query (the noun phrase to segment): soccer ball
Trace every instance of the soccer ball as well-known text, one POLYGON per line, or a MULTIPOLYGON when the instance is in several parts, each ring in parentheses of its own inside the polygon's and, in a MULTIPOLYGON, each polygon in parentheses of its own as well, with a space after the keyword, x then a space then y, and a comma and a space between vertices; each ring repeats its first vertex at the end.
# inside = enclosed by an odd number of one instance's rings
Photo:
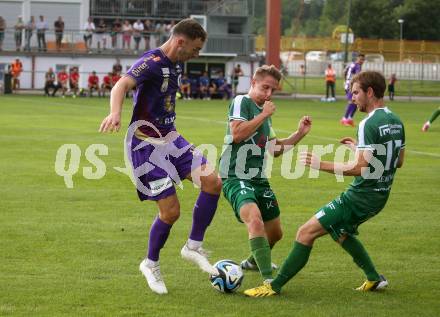
POLYGON ((218 270, 219 274, 210 276, 210 281, 213 287, 218 291, 224 293, 231 293, 236 291, 240 287, 244 277, 241 267, 234 261, 225 259, 226 260, 221 260, 214 264, 214 267, 218 270))

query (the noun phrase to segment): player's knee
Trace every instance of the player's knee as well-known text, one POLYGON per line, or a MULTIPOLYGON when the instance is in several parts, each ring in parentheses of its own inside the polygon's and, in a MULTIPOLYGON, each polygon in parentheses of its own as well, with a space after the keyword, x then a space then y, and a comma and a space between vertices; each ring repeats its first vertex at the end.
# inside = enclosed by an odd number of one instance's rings
POLYGON ((169 224, 172 224, 176 222, 180 216, 180 210, 170 210, 166 212, 160 212, 160 219, 169 224))
POLYGON ((255 217, 253 217, 246 222, 248 229, 249 233, 254 236, 264 236, 265 232, 264 225, 264 223, 261 218, 255 217))
POLYGON ((202 179, 202 190, 205 192, 212 194, 220 194, 220 193, 222 189, 222 182, 220 178, 219 178, 217 174, 211 174, 210 176, 204 179, 204 182, 202 179))
POLYGON ((304 224, 298 229, 296 237, 296 241, 300 242, 300 243, 308 245, 312 243, 314 243, 313 242, 315 238, 312 233, 308 225, 306 224, 304 224))

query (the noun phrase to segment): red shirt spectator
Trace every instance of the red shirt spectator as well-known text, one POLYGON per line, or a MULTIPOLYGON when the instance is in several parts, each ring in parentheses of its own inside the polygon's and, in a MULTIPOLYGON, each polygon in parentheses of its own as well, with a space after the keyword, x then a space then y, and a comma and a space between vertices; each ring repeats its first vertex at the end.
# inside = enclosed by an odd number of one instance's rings
POLYGON ((116 83, 121 77, 119 74, 113 74, 112 77, 112 81, 113 87, 116 83))
POLYGON ((88 81, 89 87, 98 86, 99 84, 99 78, 96 74, 96 72, 93 72, 90 76, 89 74, 88 81))
POLYGON ((65 85, 66 85, 67 81, 69 77, 69 75, 64 71, 66 70, 61 70, 63 71, 60 71, 57 75, 58 80, 60 84, 65 85))
POLYGON ((108 86, 111 87, 112 85, 112 77, 111 75, 108 75, 104 76, 103 80, 103 84, 104 86, 108 86))
POLYGON ((75 71, 73 72, 71 72, 70 75, 70 81, 77 84, 79 79, 79 73, 75 71))

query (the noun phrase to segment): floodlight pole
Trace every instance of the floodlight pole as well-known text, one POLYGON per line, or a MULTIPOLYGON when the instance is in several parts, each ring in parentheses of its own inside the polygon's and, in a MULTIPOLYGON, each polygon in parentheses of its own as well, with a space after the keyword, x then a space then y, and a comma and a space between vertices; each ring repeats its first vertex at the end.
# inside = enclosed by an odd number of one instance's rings
POLYGON ((400 25, 400 61, 404 60, 403 59, 403 27, 404 19, 398 19, 398 21, 397 21, 400 25))
POLYGON ((348 61, 348 41, 349 35, 348 37, 350 26, 351 12, 352 0, 350 0, 349 3, 348 11, 347 26, 345 36, 345 46, 344 63, 344 67, 347 65, 348 61))

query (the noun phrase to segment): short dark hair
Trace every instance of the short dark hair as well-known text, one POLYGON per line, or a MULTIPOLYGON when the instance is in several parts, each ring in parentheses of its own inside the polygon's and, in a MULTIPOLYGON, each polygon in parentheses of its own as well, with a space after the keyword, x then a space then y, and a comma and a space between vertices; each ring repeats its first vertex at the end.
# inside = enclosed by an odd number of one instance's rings
POLYGON ((279 82, 281 80, 282 76, 281 72, 273 65, 263 65, 259 67, 258 67, 255 72, 253 78, 259 77, 263 77, 269 75, 276 79, 279 82))
POLYGON ((175 25, 172 30, 172 35, 183 35, 187 37, 191 40, 195 40, 199 38, 204 42, 206 40, 207 34, 205 30, 203 28, 195 19, 188 18, 182 20, 175 25))
POLYGON ((374 71, 364 71, 355 75, 351 81, 350 88, 353 88, 354 83, 358 83, 361 89, 365 92, 367 92, 368 88, 371 87, 373 91, 376 98, 380 99, 384 97, 384 93, 386 89, 386 81, 384 76, 380 72, 374 71))
POLYGON ((363 57, 365 58, 365 54, 361 53, 358 55, 358 58, 363 57))

